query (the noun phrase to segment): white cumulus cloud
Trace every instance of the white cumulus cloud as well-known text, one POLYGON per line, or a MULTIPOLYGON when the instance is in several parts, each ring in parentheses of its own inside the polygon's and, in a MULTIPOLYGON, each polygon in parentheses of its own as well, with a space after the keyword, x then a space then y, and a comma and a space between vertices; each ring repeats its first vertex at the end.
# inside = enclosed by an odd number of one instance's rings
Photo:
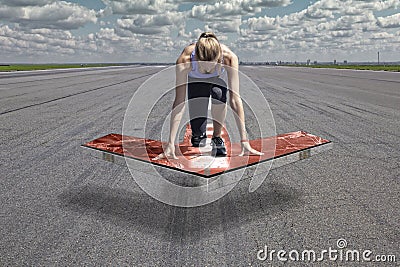
POLYGON ((136 14, 157 14, 161 13, 166 10, 173 10, 177 8, 177 4, 165 1, 166 0, 139 0, 141 1, 133 0, 117 0, 119 1, 111 0, 102 0, 105 5, 115 14, 129 15, 136 14))
POLYGON ((94 23, 97 21, 96 12, 85 7, 75 4, 62 1, 38 1, 38 5, 33 5, 32 1, 19 1, 17 5, 7 5, 9 1, 3 1, 0 10, 0 19, 4 21, 14 22, 29 28, 42 28, 65 29, 76 29, 85 25, 90 22, 94 23), (22 6, 24 2, 29 2, 29 5, 22 6))
POLYGON ((400 26, 400 13, 398 13, 393 15, 385 17, 378 17, 377 20, 378 25, 383 28, 399 28, 400 26))

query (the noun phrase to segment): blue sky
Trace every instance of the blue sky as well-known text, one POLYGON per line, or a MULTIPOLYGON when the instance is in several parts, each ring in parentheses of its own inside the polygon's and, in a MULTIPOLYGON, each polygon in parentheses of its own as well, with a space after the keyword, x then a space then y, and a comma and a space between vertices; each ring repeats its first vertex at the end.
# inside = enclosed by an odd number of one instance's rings
POLYGON ((27 63, 38 62, 173 62, 186 45, 196 40, 201 32, 207 30, 214 31, 222 42, 232 49, 242 61, 315 61, 375 61, 380 50, 382 61, 400 61, 400 0, 317 0, 307 1, 285 0, 220 0, 216 1, 152 0, 72 0, 68 1, 52 0, 0 0, 0 63, 23 62, 27 63))

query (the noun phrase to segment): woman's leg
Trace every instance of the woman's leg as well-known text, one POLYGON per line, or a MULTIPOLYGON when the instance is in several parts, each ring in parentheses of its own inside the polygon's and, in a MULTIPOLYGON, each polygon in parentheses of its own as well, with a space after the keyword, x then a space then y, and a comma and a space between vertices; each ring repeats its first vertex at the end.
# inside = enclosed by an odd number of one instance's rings
POLYGON ((209 83, 201 82, 196 82, 195 83, 193 79, 189 79, 188 86, 188 101, 190 121, 192 132, 192 136, 201 136, 206 134, 207 119, 208 113, 208 108, 210 93, 210 87, 211 87, 209 83))
POLYGON ((220 136, 226 116, 227 110, 226 104, 214 104, 213 102, 211 109, 211 111, 213 119, 213 136, 216 137, 220 136))
POLYGON ((227 108, 226 104, 227 98, 227 88, 226 84, 222 79, 218 79, 214 85, 211 90, 212 102, 211 111, 213 119, 213 131, 214 129, 213 136, 218 138, 221 134, 222 129, 224 124, 227 112, 227 108))

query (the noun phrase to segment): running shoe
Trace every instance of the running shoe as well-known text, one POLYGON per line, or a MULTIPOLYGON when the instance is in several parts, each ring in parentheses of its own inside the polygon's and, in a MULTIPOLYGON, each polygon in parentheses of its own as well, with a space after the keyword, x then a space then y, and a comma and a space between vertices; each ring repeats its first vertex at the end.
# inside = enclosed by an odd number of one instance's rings
POLYGON ((223 139, 220 137, 213 137, 212 140, 211 144, 212 146, 212 152, 211 152, 213 156, 226 156, 227 154, 225 145, 223 139))
POLYGON ((191 138, 191 142, 193 147, 202 147, 206 146, 206 134, 204 134, 200 136, 192 136, 191 138))

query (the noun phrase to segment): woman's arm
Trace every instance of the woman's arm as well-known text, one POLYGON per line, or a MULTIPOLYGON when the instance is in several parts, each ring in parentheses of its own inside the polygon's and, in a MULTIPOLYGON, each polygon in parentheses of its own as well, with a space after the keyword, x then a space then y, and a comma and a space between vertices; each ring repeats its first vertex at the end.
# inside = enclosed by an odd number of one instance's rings
POLYGON ((243 105, 240 95, 239 90, 239 80, 238 67, 239 69, 238 61, 238 57, 233 54, 230 57, 230 63, 227 68, 228 78, 228 86, 230 90, 229 104, 234 112, 236 123, 242 140, 247 140, 247 135, 245 127, 245 121, 243 105))
POLYGON ((167 157, 170 158, 177 159, 175 152, 175 141, 178 130, 185 108, 187 77, 189 71, 191 67, 190 64, 190 58, 188 58, 188 54, 190 57, 190 48, 188 45, 184 50, 178 59, 177 59, 175 68, 176 76, 175 99, 172 108, 170 123, 170 132, 169 139, 168 143, 164 149, 164 152, 152 159, 157 160, 162 159, 167 157))
POLYGON ((171 118, 170 123, 170 130, 169 143, 174 145, 180 122, 184 113, 186 96, 187 76, 187 63, 181 63, 179 58, 176 63, 176 78, 175 99, 172 108, 171 118))
POLYGON ((238 57, 232 52, 230 52, 228 68, 227 67, 228 79, 228 86, 230 90, 229 104, 234 112, 234 115, 236 122, 241 138, 242 151, 238 156, 243 156, 246 150, 253 154, 259 155, 263 155, 264 153, 258 151, 252 148, 249 144, 245 125, 245 119, 243 105, 242 100, 240 96, 239 89, 239 74, 238 70, 239 68, 238 57))

